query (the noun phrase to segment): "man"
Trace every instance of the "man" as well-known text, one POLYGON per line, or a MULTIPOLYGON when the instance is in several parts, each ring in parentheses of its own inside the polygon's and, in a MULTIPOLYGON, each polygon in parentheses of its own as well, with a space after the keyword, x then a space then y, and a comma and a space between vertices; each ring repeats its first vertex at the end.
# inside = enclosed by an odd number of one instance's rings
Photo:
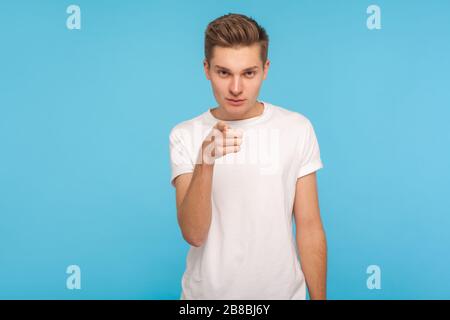
POLYGON ((228 14, 210 22, 205 33, 205 48, 204 71, 211 84, 218 106, 192 119, 178 124, 170 131, 170 143, 172 174, 172 184, 176 189, 177 218, 184 239, 191 245, 186 262, 186 270, 183 275, 181 299, 305 299, 307 285, 311 299, 326 299, 326 240, 320 217, 315 171, 323 167, 318 144, 312 124, 305 116, 258 99, 260 87, 267 76, 270 63, 267 57, 269 39, 265 31, 254 19, 238 14, 228 14), (293 216, 296 224, 296 236, 294 241, 292 226, 293 216))

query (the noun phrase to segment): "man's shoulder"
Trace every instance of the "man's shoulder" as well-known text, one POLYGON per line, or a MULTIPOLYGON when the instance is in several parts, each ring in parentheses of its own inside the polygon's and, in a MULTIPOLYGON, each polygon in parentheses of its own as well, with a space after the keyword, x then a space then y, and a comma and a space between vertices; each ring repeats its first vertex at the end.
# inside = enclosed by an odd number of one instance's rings
POLYGON ((190 119, 184 120, 180 122, 179 122, 172 127, 171 131, 186 130, 192 130, 195 125, 198 125, 203 123, 204 118, 204 114, 203 113, 201 114, 196 116, 190 119))

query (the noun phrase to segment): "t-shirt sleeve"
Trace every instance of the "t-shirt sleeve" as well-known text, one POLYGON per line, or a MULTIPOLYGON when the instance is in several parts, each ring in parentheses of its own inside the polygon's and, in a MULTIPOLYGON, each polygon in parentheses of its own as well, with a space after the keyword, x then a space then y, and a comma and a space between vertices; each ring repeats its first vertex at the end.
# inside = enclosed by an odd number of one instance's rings
POLYGON ((301 143, 300 154, 301 157, 300 162, 300 166, 297 174, 297 178, 307 175, 316 171, 323 167, 320 155, 320 150, 316 135, 313 126, 308 119, 304 132, 304 136, 300 138, 301 143))
POLYGON ((185 140, 183 137, 182 130, 172 129, 169 136, 170 153, 171 169, 171 183, 174 187, 174 179, 179 175, 185 173, 194 172, 194 163, 190 155, 190 153, 185 140))

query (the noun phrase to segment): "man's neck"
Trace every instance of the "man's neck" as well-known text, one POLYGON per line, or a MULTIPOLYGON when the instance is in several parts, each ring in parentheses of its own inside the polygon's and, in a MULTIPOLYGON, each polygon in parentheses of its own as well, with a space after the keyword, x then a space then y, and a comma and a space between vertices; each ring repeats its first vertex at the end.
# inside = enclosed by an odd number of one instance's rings
POLYGON ((227 114, 224 114, 223 110, 224 109, 219 107, 212 109, 211 110, 211 114, 218 119, 225 121, 230 121, 243 120, 251 118, 261 116, 264 111, 265 107, 263 103, 257 101, 253 107, 245 114, 241 117, 237 118, 238 119, 234 118, 234 119, 227 114))

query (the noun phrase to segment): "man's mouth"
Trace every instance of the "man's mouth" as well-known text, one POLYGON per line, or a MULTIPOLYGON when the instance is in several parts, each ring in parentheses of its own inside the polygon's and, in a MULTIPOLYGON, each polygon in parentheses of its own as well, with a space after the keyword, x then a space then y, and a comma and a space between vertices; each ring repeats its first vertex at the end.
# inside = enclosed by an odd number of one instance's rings
POLYGON ((243 104, 245 100, 246 99, 232 99, 226 98, 226 99, 229 103, 230 104, 234 106, 238 106, 243 104))
POLYGON ((240 105, 244 103, 245 99, 232 99, 226 98, 226 99, 230 104, 235 105, 240 105))

